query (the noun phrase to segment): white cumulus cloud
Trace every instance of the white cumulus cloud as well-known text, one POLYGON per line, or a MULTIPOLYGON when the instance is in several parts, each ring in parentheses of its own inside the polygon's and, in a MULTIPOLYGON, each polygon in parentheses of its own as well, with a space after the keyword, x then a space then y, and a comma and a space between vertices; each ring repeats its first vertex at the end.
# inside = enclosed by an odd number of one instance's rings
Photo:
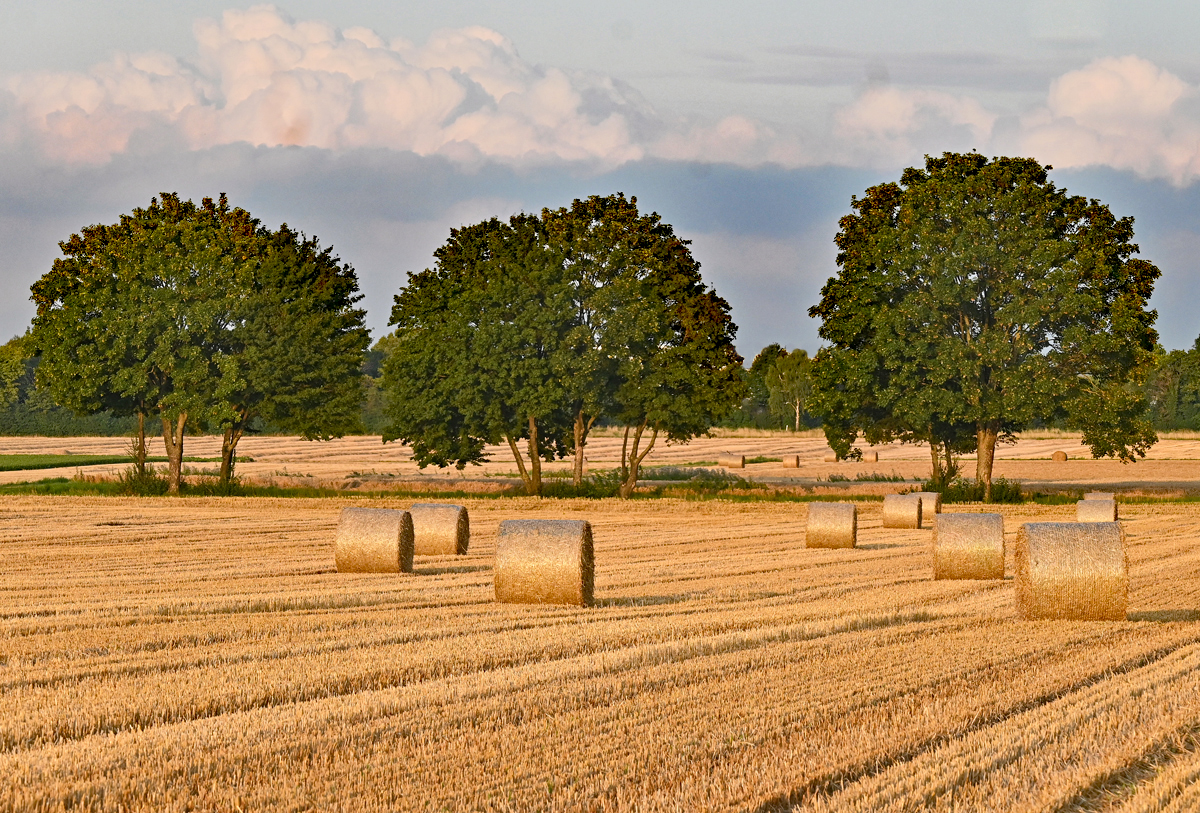
POLYGON ((399 40, 388 42, 366 28, 339 30, 322 22, 294 21, 272 6, 259 6, 195 24, 198 53, 191 61, 162 54, 121 55, 86 72, 21 74, 7 82, 19 111, 48 156, 66 161, 99 162, 125 150, 136 131, 157 127, 174 128, 193 149, 238 142, 267 146, 309 146, 334 150, 379 147, 464 158, 481 157, 511 161, 584 160, 615 164, 642 157, 644 150, 633 133, 654 116, 638 94, 606 77, 535 66, 521 59, 509 39, 480 27, 437 32, 422 46, 399 40))

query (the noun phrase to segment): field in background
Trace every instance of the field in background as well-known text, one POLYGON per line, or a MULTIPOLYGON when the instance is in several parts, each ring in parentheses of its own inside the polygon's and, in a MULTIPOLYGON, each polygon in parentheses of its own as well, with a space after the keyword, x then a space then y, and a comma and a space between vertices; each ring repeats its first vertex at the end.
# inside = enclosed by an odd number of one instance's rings
MULTIPOLYGON (((349 437, 326 442, 311 442, 291 437, 246 437, 239 446, 238 476, 255 485, 304 486, 343 490, 459 491, 471 493, 516 491, 521 484, 508 447, 489 447, 490 462, 458 470, 416 467, 407 448, 395 443, 383 444, 378 436, 349 437)), ((737 435, 700 438, 683 445, 658 444, 646 461, 648 466, 713 466, 722 451, 778 460, 786 453, 800 456, 800 468, 784 468, 781 462, 754 463, 734 473, 751 480, 808 495, 878 495, 909 489, 930 474, 928 447, 893 444, 871 448, 879 454, 879 462, 824 462, 829 450, 822 434, 750 430, 737 435), (878 482, 883 478, 899 478, 900 482, 878 482)), ((1027 491, 1048 493, 1114 489, 1128 496, 1200 497, 1200 435, 1181 434, 1162 439, 1142 461, 1131 465, 1112 460, 1092 460, 1079 435, 1057 434, 1047 438, 1035 433, 1012 445, 998 447, 995 475, 1022 482, 1027 491), (1072 458, 1065 463, 1052 462, 1051 455, 1061 449, 1072 458)), ((0 471, 0 484, 54 477, 101 477, 113 479, 128 465, 122 462, 95 465, 85 455, 112 455, 118 460, 128 450, 129 439, 0 437, 0 465, 7 455, 64 455, 62 466, 34 471, 0 471)), ((622 441, 618 436, 598 435, 588 445, 588 470, 593 474, 617 467, 622 441)), ((216 473, 220 452, 220 437, 187 438, 184 454, 198 460, 190 464, 191 471, 216 473)), ((549 479, 569 477, 570 459, 545 464, 544 475, 549 479)), ((963 475, 974 476, 974 456, 963 457, 963 475)), ((161 438, 151 439, 150 454, 163 455, 161 438)))
MULTIPOLYGON (((1012 582, 935 582, 930 579, 929 531, 882 530, 878 504, 862 504, 858 550, 806 550, 804 504, 508 500, 470 501, 473 539, 467 557, 419 558, 414 575, 336 574, 331 544, 339 510, 356 500, 29 498, 5 499, 0 537, 4 568, 0 592, 0 809, 184 809, 600 811, 746 810, 1193 810, 1200 799, 1200 505, 1124 506, 1132 576, 1131 609, 1126 623, 1015 621, 1012 582), (595 525, 597 607, 585 609, 493 604, 491 564, 498 521, 515 517, 586 518, 595 525)), ((1022 521, 1073 519, 1073 507, 1004 506, 1009 541, 1022 521)))

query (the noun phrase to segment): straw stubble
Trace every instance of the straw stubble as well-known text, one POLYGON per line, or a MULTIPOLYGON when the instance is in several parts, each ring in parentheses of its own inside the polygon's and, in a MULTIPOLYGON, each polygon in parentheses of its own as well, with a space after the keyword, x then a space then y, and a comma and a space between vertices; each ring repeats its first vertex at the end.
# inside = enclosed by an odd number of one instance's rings
POLYGON ((814 502, 809 504, 806 528, 806 548, 854 548, 856 544, 857 522, 857 510, 855 504, 843 503, 814 502))
POLYGON ((1004 579, 1004 551, 1003 518, 1001 514, 943 514, 935 517, 932 542, 934 579, 1004 579))
POLYGON ((408 511, 385 509, 344 508, 339 519, 335 545, 335 559, 337 572, 400 572, 411 573, 413 569, 414 539, 412 519, 408 511))
POLYGON ((1018 615, 1026 619, 1124 620, 1127 612, 1129 579, 1124 530, 1118 522, 1104 523, 1024 523, 1018 531, 1015 553, 1015 584, 1018 615))
POLYGON ((592 530, 589 522, 573 520, 504 520, 499 527, 494 572, 496 601, 507 603, 532 603, 589 606, 593 603, 594 561, 592 530))
POLYGON ((457 505, 445 504, 413 504, 409 510, 412 520, 414 536, 414 551, 416 555, 465 555, 469 545, 469 520, 466 508, 457 505))

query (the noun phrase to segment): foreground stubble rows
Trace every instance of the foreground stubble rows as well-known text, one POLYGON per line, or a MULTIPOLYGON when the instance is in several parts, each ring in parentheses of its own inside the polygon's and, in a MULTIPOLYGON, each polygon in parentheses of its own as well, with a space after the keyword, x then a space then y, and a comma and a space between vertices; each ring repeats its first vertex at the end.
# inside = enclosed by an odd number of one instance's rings
MULTIPOLYGON (((0 777, 0 809, 577 810, 905 810, 1184 809, 1200 762, 1191 746, 1200 717, 1200 509, 1126 506, 1132 576, 1130 620, 1116 623, 1015 621, 1011 582, 933 582, 926 531, 882 530, 878 503, 863 505, 856 550, 806 550, 803 504, 487 500, 469 503, 473 535, 468 556, 419 558, 414 576, 333 573, 331 543, 339 509, 353 501, 20 499, 8 503, 0 536, 0 777), (490 564, 499 520, 529 517, 589 518, 595 529, 597 607, 587 610, 494 604, 490 564), (1155 754, 1156 771, 1139 770, 1155 754)), ((1070 520, 1073 506, 1004 508, 1010 539, 1021 520, 1070 520)))

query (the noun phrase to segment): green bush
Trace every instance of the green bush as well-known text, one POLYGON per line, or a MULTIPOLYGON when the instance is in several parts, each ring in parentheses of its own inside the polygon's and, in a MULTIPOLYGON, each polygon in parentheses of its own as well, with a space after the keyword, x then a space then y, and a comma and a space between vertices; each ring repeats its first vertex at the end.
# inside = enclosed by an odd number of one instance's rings
POLYGON ((154 466, 147 464, 144 472, 139 472, 135 466, 129 466, 117 477, 118 493, 128 496, 157 496, 166 494, 168 489, 168 482, 166 477, 155 470, 154 466))
MULTIPOLYGON (((984 498, 985 486, 980 482, 959 477, 953 479, 947 486, 931 479, 924 482, 921 491, 940 491, 943 503, 961 503, 982 502, 984 498)), ((1024 502, 1024 496, 1020 482, 1000 477, 992 479, 992 503, 1018 504, 1024 502)))

